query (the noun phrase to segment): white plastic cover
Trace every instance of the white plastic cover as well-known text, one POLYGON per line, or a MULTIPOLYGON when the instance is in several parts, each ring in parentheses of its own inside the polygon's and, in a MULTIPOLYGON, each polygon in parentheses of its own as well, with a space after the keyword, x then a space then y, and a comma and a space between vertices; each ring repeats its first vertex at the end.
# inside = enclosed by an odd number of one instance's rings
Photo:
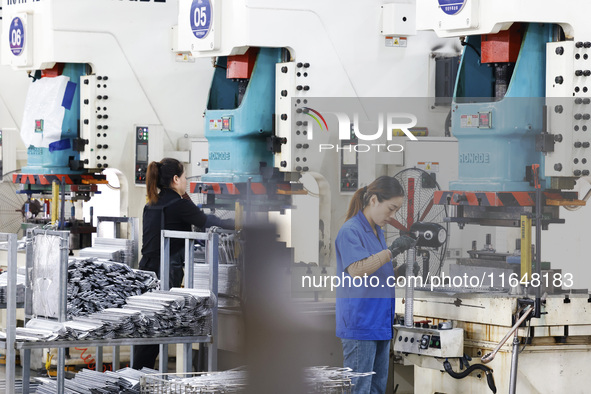
POLYGON ((67 84, 70 78, 66 76, 58 76, 50 78, 41 78, 30 85, 26 98, 21 130, 21 138, 27 147, 31 146, 48 148, 50 143, 55 142, 61 139, 63 119, 64 119, 65 109, 62 105, 67 84))

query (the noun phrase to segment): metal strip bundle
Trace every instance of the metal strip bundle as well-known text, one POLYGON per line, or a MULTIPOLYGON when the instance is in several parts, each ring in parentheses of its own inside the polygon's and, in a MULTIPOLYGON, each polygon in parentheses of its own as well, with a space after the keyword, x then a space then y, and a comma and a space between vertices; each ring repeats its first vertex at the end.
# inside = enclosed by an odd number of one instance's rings
POLYGON ((134 244, 133 240, 118 238, 109 238, 97 237, 94 241, 94 246, 82 249, 79 252, 79 256, 87 258, 91 257, 115 261, 116 262, 124 263, 130 266, 134 256, 133 248, 134 244))
MULTIPOLYGON (((248 385, 248 375, 246 369, 237 369, 222 372, 183 374, 161 374, 147 375, 142 379, 141 388, 141 394, 158 393, 184 393, 216 394, 227 393, 240 393, 245 392, 248 385)), ((333 394, 350 393, 353 386, 351 379, 355 377, 367 376, 374 373, 359 373, 353 372, 348 368, 312 367, 305 369, 303 374, 307 394, 333 394)))
POLYGON ((107 308, 120 307, 125 303, 127 297, 140 294, 158 288, 159 284, 154 273, 146 271, 133 270, 126 265, 117 263, 88 260, 73 260, 69 262, 68 273, 68 280, 67 291, 68 295, 67 312, 67 318, 87 315, 107 308))
POLYGON ((16 328, 17 340, 39 341, 124 338, 142 337, 183 336, 198 336, 211 334, 211 308, 214 304, 209 291, 176 288, 170 291, 156 291, 134 296, 128 297, 123 308, 107 308, 98 312, 61 323, 51 320, 37 318, 29 320, 25 328, 16 328))
MULTIPOLYGON (((147 368, 138 371, 130 368, 124 368, 117 371, 108 371, 104 373, 88 369, 84 369, 77 373, 73 379, 65 380, 65 392, 73 394, 76 393, 82 394, 99 393, 103 394, 111 393, 116 394, 120 393, 125 394, 140 394, 140 379, 147 374, 152 374, 158 371, 147 368)), ((57 381, 47 378, 37 378, 38 381, 42 383, 37 389, 37 394, 53 394, 57 392, 57 381)))

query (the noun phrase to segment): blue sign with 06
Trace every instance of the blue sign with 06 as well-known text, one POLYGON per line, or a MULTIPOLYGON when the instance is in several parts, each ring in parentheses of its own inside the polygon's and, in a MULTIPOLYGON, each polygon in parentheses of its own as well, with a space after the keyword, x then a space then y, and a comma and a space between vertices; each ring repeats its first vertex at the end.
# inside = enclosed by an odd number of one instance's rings
POLYGON ((21 19, 16 16, 10 23, 9 35, 9 39, 11 51, 16 57, 22 54, 25 43, 25 32, 23 23, 21 19))

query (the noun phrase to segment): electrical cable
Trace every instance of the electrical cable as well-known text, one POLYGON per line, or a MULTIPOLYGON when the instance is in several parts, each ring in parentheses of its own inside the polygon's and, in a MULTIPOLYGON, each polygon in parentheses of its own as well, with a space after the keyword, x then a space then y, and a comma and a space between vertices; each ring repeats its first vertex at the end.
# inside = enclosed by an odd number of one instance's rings
POLYGON ((485 372, 487 378, 487 382, 489 387, 493 393, 497 392, 496 386, 494 380, 493 373, 492 369, 482 364, 474 364, 469 367, 464 371, 458 373, 458 372, 453 371, 451 364, 447 359, 443 364, 446 372, 452 377, 456 379, 462 379, 466 377, 475 370, 479 369, 485 372))
POLYGON ((470 43, 469 44, 466 40, 465 42, 465 37, 462 39, 461 37, 460 40, 462 46, 467 46, 471 48, 475 51, 479 58, 481 58, 481 54, 475 46, 470 43))

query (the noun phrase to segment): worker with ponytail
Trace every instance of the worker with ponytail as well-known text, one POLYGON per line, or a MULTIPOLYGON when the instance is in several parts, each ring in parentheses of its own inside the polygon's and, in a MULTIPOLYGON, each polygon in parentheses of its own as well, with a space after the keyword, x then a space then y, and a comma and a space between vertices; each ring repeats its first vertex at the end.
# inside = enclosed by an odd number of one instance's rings
MULTIPOLYGON (((170 239, 170 278, 160 278, 161 230, 191 231, 193 226, 202 229, 212 226, 216 226, 233 229, 234 223, 232 219, 222 220, 213 215, 207 215, 193 203, 186 193, 187 181, 183 164, 178 160, 171 158, 165 158, 158 162, 154 161, 148 165, 146 176, 147 200, 143 213, 143 224, 142 257, 139 264, 140 269, 155 272, 160 280, 169 280, 170 287, 180 287, 184 276, 184 239, 170 239)), ((159 349, 158 345, 135 346, 134 351, 133 368, 140 369, 144 367, 153 368, 159 349)))
POLYGON ((353 393, 362 393, 381 394, 385 393, 388 374, 390 344, 394 319, 394 289, 391 284, 395 274, 392 259, 398 254, 414 246, 415 240, 407 235, 397 238, 389 247, 386 243, 382 228, 404 204, 404 189, 394 177, 381 176, 368 185, 356 191, 351 200, 344 225, 340 229, 335 242, 337 259, 337 274, 339 278, 349 279, 353 285, 343 285, 337 289, 336 316, 336 335, 342 339, 344 361, 344 365, 356 372, 374 372, 374 374, 354 379, 353 393), (355 283, 378 284, 375 288, 371 286, 356 286, 355 283))

